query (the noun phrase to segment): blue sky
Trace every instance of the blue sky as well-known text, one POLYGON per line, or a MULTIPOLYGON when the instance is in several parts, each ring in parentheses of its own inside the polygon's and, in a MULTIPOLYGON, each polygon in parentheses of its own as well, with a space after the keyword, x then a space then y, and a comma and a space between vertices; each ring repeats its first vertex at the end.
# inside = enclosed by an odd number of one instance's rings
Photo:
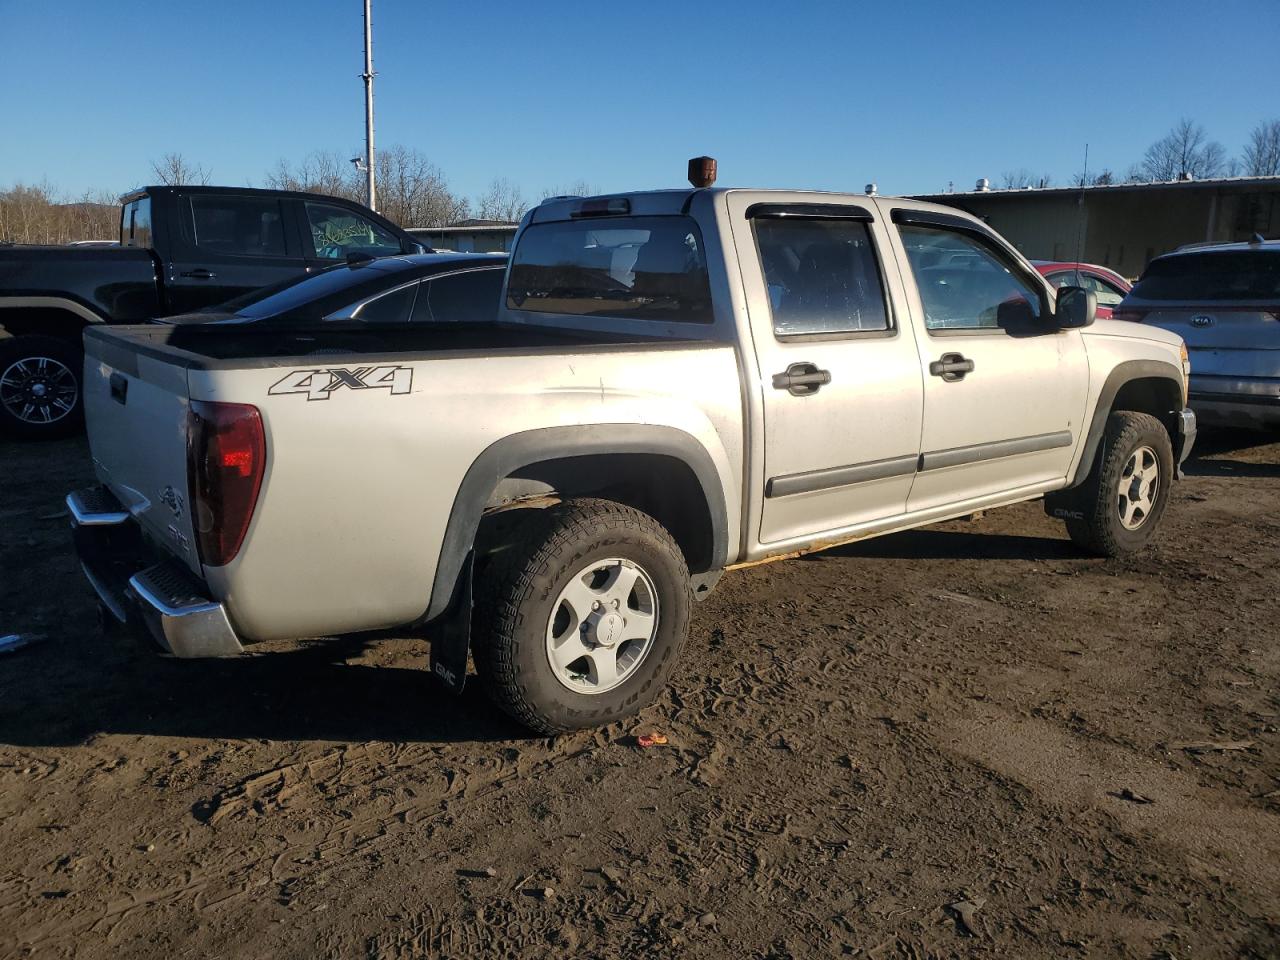
MULTIPOLYGON (((885 193, 933 192, 1022 168, 1065 181, 1080 168, 1084 143, 1090 143, 1090 167, 1124 171, 1183 115, 1196 119, 1235 156, 1255 123, 1280 116, 1280 0, 1118 0, 1057 4, 963 0, 868 2, 653 1, 624 3, 373 0, 378 143, 417 147, 443 170, 455 191, 474 197, 495 177, 508 177, 531 195, 582 179, 606 191, 681 185, 688 156, 705 153, 719 158, 721 184, 858 190, 874 179, 885 193)), ((174 150, 210 168, 217 184, 259 183, 281 158, 297 160, 316 148, 356 155, 363 141, 361 0, 189 2, 185 0, 0 0, 0 75, 8 92, 0 116, 0 186, 45 180, 67 194, 93 188, 121 190, 150 180, 150 161, 174 150)))

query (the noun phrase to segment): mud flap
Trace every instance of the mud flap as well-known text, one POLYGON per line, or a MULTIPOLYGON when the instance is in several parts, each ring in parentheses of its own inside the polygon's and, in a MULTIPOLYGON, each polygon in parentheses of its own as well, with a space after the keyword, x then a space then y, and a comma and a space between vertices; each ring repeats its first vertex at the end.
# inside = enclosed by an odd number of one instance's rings
POLYGON ((1083 520, 1085 507, 1079 495, 1080 487, 1051 492, 1044 496, 1044 510, 1047 515, 1062 520, 1083 520))
POLYGON ((466 678, 473 600, 473 576, 474 554, 469 552, 463 564, 454 593, 446 613, 431 640, 431 672, 451 694, 460 694, 463 690, 466 678))

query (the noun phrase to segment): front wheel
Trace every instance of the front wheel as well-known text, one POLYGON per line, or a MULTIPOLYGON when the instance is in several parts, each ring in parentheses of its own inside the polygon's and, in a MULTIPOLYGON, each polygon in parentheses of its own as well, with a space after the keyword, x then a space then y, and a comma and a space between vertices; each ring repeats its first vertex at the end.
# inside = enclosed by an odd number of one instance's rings
POLYGON ((1128 411, 1120 411, 1110 414, 1098 460, 1080 492, 1081 513, 1067 521, 1068 532, 1075 543, 1093 553, 1112 557, 1134 552, 1145 547, 1153 536, 1168 502, 1174 471, 1172 445, 1166 428, 1152 415, 1128 411))
POLYGON ((83 354, 76 344, 58 338, 32 335, 0 340, 0 432, 19 439, 40 439, 62 437, 78 431, 83 423, 81 389, 83 354))
POLYGON ((632 715, 656 697, 674 665, 688 630, 691 600, 688 571, 682 553, 666 529, 650 516, 612 501, 577 498, 548 509, 529 522, 517 540, 483 575, 475 609, 474 631, 476 668, 495 702, 527 727, 548 734, 601 725, 632 715))

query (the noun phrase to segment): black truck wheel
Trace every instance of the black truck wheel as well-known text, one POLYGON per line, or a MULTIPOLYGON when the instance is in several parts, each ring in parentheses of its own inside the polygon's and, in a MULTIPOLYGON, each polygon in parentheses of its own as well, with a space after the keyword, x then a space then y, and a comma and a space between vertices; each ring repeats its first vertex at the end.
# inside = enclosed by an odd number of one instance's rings
POLYGON ((1154 534, 1167 504, 1174 475, 1172 446, 1166 428, 1152 415, 1128 411, 1118 411, 1110 415, 1098 457, 1090 474, 1078 495, 1079 513, 1066 521, 1069 534, 1075 543, 1093 553, 1112 557, 1134 552, 1146 546, 1154 534))
POLYGON ((67 436, 79 431, 83 424, 83 409, 81 393, 83 354, 75 343, 52 337, 33 335, 0 340, 0 433, 19 439, 41 439, 67 436))
POLYGON ((481 678, 496 704, 532 730, 548 734, 601 725, 632 715, 656 697, 673 667, 687 633, 691 602, 689 576, 683 555, 669 533, 653 517, 612 501, 576 498, 550 508, 528 522, 513 545, 482 575, 473 620, 474 655, 481 678))

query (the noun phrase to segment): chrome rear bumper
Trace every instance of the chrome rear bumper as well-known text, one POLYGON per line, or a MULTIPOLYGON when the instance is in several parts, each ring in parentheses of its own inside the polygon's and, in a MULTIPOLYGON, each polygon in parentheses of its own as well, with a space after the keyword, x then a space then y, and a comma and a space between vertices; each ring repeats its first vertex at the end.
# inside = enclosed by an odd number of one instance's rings
POLYGON ((66 498, 76 547, 84 574, 107 610, 121 623, 142 622, 155 640, 169 653, 184 658, 229 656, 243 653, 243 647, 228 618, 224 606, 208 597, 206 586, 182 564, 172 558, 158 561, 145 542, 135 520, 105 487, 93 487, 71 493, 66 498))

